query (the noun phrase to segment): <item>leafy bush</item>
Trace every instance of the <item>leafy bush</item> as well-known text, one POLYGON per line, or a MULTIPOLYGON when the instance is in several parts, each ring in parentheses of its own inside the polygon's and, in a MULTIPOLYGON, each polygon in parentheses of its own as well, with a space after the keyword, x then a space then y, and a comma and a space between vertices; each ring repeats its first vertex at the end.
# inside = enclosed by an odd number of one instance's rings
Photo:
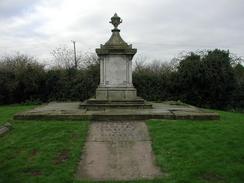
POLYGON ((33 58, 25 55, 20 55, 18 54, 11 57, 7 57, 3 58, 0 62, 0 104, 18 103, 29 102, 44 102, 56 100, 60 101, 71 100, 84 100, 94 95, 97 86, 99 81, 99 65, 97 60, 90 61, 86 68, 82 68, 78 69, 70 68, 54 67, 48 70, 44 69, 44 66, 40 64, 33 58))
POLYGON ((234 71, 231 65, 231 59, 229 51, 215 49, 214 51, 209 51, 204 55, 199 55, 192 53, 184 58, 180 63, 178 69, 178 78, 179 88, 182 92, 181 96, 181 100, 185 101, 185 102, 200 106, 204 106, 216 108, 228 107, 231 103, 233 99, 233 93, 237 87, 237 79, 234 74, 234 71))
POLYGON ((44 66, 38 63, 34 58, 23 55, 17 55, 10 57, 5 57, 0 63, 0 83, 1 87, 0 92, 0 104, 7 103, 18 103, 23 102, 27 100, 31 100, 42 99, 42 92, 44 87, 45 81, 45 73, 44 66))
POLYGON ((154 63, 147 65, 137 65, 133 73, 133 83, 134 85, 137 89, 138 95, 145 99, 152 101, 173 100, 177 98, 176 96, 175 89, 176 86, 174 82, 175 76, 175 72, 172 67, 171 65, 159 63, 160 62, 154 62, 154 63))

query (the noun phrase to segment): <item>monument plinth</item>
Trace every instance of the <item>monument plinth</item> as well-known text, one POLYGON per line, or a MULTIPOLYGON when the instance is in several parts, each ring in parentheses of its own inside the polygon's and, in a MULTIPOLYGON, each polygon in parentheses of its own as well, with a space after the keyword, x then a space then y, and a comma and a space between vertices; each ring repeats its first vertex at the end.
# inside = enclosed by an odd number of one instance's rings
POLYGON ((151 104, 147 103, 141 98, 137 96, 137 92, 133 85, 132 80, 132 60, 138 49, 132 48, 132 45, 128 45, 120 36, 120 31, 118 28, 119 24, 123 22, 120 17, 115 13, 110 22, 114 27, 112 30, 112 34, 109 40, 103 45, 96 49, 96 52, 99 58, 100 66, 100 84, 96 90, 96 94, 95 98, 90 99, 80 105, 81 108, 95 109, 100 107, 103 108, 117 107, 122 108, 152 108, 151 104))

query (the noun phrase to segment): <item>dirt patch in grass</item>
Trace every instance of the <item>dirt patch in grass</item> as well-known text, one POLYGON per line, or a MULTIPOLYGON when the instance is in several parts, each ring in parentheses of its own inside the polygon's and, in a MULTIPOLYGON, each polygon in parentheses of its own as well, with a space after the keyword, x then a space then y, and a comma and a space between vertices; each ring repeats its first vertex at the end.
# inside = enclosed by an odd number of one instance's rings
POLYGON ((38 150, 36 149, 32 149, 28 158, 28 160, 33 160, 38 154, 38 150))
POLYGON ((81 136, 77 133, 72 133, 71 135, 71 139, 79 139, 80 137, 81 136))
POLYGON ((57 154, 57 155, 54 160, 54 164, 57 165, 58 165, 68 160, 69 158, 69 150, 65 149, 63 150, 57 154))
POLYGON ((31 176, 41 176, 42 174, 43 173, 39 170, 29 167, 30 168, 27 168, 23 169, 23 173, 31 176))
POLYGON ((30 158, 31 158, 35 157, 38 153, 37 149, 32 149, 30 156, 30 158))
POLYGON ((37 154, 38 153, 36 149, 33 149, 31 153, 31 156, 36 156, 37 154))
POLYGON ((15 154, 18 155, 22 153, 23 152, 23 148, 19 148, 15 150, 15 154))
POLYGON ((39 171, 35 170, 37 171, 32 171, 31 174, 33 176, 41 176, 42 175, 41 171, 39 171))
POLYGON ((222 177, 222 176, 217 174, 213 172, 208 172, 204 173, 201 177, 201 179, 202 179, 206 181, 215 182, 219 181, 217 182, 221 181, 222 182, 223 181, 224 183, 224 177, 222 177))

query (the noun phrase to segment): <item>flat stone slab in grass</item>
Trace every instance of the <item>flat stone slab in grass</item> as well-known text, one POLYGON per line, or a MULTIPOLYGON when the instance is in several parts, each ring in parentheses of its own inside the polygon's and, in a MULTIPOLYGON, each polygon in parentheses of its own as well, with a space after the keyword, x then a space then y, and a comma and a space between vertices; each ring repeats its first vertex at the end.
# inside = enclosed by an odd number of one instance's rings
POLYGON ((9 131, 9 128, 7 127, 3 126, 1 127, 0 128, 0 135, 2 135, 9 131))
POLYGON ((135 120, 158 119, 185 119, 214 120, 219 119, 219 114, 217 113, 207 111, 193 106, 182 104, 171 104, 166 102, 158 103, 152 103, 154 108, 150 109, 105 109, 101 110, 91 111, 84 109, 79 109, 80 102, 50 102, 52 103, 45 104, 34 109, 24 112, 19 113, 14 116, 14 119, 35 120, 46 120, 53 119, 57 120, 61 119, 68 120, 92 120, 97 121, 120 120, 135 120))
POLYGON ((9 131, 12 127, 13 126, 9 123, 6 123, 2 126, 0 126, 0 136, 3 135, 9 131))
POLYGON ((89 135, 85 146, 85 150, 81 158, 76 174, 76 178, 80 180, 124 180, 147 179, 151 179, 163 176, 159 168, 154 165, 154 158, 151 147, 151 143, 147 128, 144 122, 126 121, 121 122, 117 121, 115 122, 93 122, 91 125, 89 135))

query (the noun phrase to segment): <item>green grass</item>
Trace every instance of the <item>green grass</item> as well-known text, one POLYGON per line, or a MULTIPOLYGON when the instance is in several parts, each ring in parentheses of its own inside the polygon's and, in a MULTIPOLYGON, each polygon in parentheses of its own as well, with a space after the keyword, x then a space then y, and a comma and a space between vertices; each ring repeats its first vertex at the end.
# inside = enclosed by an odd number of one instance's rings
POLYGON ((162 120, 164 121, 151 120, 147 123, 149 128, 153 143, 153 150, 156 156, 156 160, 161 169, 169 175, 163 181, 171 183, 205 182, 234 183, 244 183, 244 115, 239 113, 224 112, 218 111, 222 117, 220 121, 177 121, 162 120))
POLYGON ((37 105, 23 105, 18 104, 14 105, 6 105, 0 106, 0 126, 6 122, 7 121, 11 119, 15 113, 30 109, 35 107, 37 105))
MULTIPOLYGON (((221 121, 204 121, 150 120, 147 123, 152 139, 153 150, 156 157, 156 162, 167 175, 159 180, 145 181, 129 181, 132 182, 145 183, 149 182, 178 183, 202 183, 206 182, 215 183, 244 183, 244 115, 239 113, 223 112, 220 111, 221 121)), ((60 183, 79 182, 74 180, 74 176, 80 157, 82 149, 88 129, 88 122, 70 121, 12 121, 14 129, 5 135, 0 136, 0 183, 60 183)), ((0 123, 10 119, 14 113, 23 110, 34 107, 32 106, 19 105, 9 106, 0 106, 0 123)))
POLYGON ((59 121, 16 121, 12 120, 13 115, 18 112, 33 108, 37 105, 7 105, 5 106, 0 106, 0 125, 8 121, 13 125, 13 130, 6 134, 0 137, 0 183, 18 183, 37 182, 64 183, 73 181, 73 176, 80 158, 82 148, 84 144, 86 135, 88 130, 88 122, 82 121, 83 122, 59 121))
POLYGON ((83 146, 88 128, 88 122, 52 121, 44 121, 40 122, 34 121, 13 122, 14 129, 4 136, 0 137, 0 183, 31 183, 35 182, 42 183, 63 183, 72 182, 75 171, 80 158, 81 150, 83 146))

